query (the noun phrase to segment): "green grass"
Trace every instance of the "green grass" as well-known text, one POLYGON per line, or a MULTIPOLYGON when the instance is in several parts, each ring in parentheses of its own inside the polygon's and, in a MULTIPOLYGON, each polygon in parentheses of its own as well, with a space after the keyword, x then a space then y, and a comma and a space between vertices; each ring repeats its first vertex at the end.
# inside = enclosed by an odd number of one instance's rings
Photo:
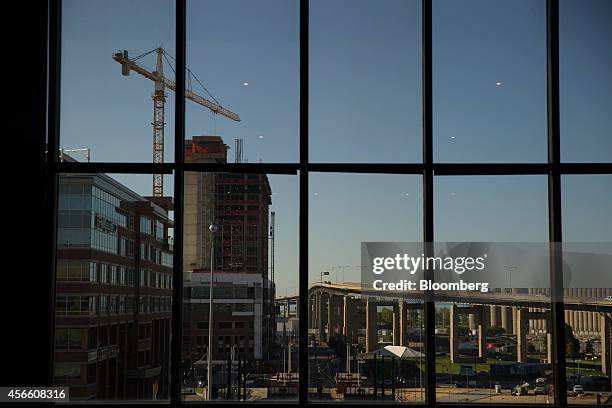
MULTIPOLYGON (((442 374, 449 374, 457 375, 459 374, 461 365, 468 365, 473 367, 474 363, 466 359, 466 361, 461 363, 449 363, 451 357, 447 356, 442 356, 440 357, 436 357, 436 372, 442 374)), ((504 363, 494 359, 489 359, 485 362, 476 362, 476 372, 485 371, 490 371, 490 364, 495 364, 504 363)))

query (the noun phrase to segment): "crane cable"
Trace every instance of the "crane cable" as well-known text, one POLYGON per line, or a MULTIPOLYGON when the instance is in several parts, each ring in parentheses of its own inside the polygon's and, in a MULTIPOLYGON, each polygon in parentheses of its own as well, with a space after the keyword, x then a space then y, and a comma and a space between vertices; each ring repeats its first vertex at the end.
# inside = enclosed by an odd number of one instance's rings
MULTIPOLYGON (((203 84, 195 74, 188 68, 186 68, 188 72, 202 88, 215 103, 221 107, 223 107, 222 105, 212 94, 203 84)), ((162 50, 164 55, 166 55, 174 61, 176 62, 175 58, 164 50, 162 50)), ((174 70, 171 65, 172 68, 174 72, 174 70)))

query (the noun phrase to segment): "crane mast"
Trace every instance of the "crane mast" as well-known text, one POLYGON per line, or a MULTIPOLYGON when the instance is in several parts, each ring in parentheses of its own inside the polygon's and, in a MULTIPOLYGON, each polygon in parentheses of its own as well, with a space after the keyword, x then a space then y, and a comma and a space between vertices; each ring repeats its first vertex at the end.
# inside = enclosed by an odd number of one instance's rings
MULTIPOLYGON (((128 76, 131 70, 153 81, 155 85, 153 95, 153 163, 164 163, 164 142, 166 89, 176 92, 176 83, 164 76, 163 67, 163 59, 166 54, 163 48, 159 47, 130 60, 127 50, 113 54, 112 58, 122 66, 122 76, 128 76), (151 72, 137 63, 137 59, 154 52, 156 53, 156 70, 151 72)), ((239 115, 223 107, 219 104, 209 100, 195 93, 190 89, 185 89, 185 98, 194 102, 213 112, 215 114, 219 114, 233 121, 241 121, 239 115)), ((154 174, 152 194, 155 198, 163 196, 163 174, 154 174)))
MULTIPOLYGON (((155 89, 153 95, 153 148, 153 163, 164 163, 164 140, 165 118, 165 104, 166 96, 164 88, 163 75, 163 63, 162 58, 163 56, 161 48, 157 48, 157 56, 156 71, 153 72, 156 78, 155 83, 155 89)), ((152 193, 153 197, 163 197, 163 174, 153 174, 153 184, 152 193)))

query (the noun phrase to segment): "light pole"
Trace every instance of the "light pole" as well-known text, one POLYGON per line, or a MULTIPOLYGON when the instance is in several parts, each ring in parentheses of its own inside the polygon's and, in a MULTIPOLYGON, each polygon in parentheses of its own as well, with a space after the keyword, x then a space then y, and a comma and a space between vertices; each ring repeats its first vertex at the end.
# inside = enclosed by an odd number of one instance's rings
POLYGON ((209 295, 209 306, 208 339, 207 366, 207 400, 212 401, 212 355, 213 333, 213 299, 214 257, 214 233, 216 233, 218 229, 217 225, 213 223, 209 226, 210 236, 210 272, 209 295))

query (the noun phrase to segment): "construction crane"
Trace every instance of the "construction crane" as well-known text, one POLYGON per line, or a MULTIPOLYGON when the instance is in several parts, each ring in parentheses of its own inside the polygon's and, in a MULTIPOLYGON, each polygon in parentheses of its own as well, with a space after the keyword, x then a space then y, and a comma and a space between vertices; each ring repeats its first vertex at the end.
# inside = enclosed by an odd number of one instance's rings
MULTIPOLYGON (((122 76, 128 76, 133 71, 155 82, 154 92, 152 96, 153 102, 153 163, 164 163, 164 132, 165 124, 164 111, 166 95, 165 88, 176 92, 176 83, 165 76, 163 69, 163 60, 165 59, 169 66, 173 69, 168 58, 173 58, 160 47, 159 47, 133 58, 129 58, 128 51, 114 53, 111 58, 122 65, 122 76), (156 69, 151 71, 138 64, 138 60, 154 52, 157 54, 156 69)), ((188 68, 188 85, 185 90, 185 98, 190 100, 206 108, 215 114, 219 114, 234 121, 240 121, 240 117, 235 113, 222 107, 188 68), (195 79, 210 96, 212 101, 193 92, 191 88, 191 76, 195 79)), ((153 174, 153 197, 163 197, 163 174, 153 174)))

